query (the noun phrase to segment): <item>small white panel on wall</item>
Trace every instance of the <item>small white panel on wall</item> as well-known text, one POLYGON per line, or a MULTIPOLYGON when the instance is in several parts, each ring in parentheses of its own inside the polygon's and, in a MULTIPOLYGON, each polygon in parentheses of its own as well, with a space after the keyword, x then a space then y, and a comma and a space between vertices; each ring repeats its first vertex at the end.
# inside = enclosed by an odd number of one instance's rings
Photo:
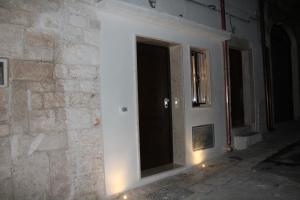
POLYGON ((7 84, 8 80, 8 59, 6 58, 0 58, 0 87, 7 87, 8 83, 7 84))

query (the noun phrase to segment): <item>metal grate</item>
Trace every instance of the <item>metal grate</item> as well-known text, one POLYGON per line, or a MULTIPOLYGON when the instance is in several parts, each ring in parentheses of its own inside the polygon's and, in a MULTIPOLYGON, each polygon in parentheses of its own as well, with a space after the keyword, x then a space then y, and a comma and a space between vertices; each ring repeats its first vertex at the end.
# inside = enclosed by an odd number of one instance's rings
POLYGON ((210 148, 214 147, 214 126, 213 124, 209 124, 207 125, 197 126, 192 128, 192 133, 193 151, 195 151, 210 148))

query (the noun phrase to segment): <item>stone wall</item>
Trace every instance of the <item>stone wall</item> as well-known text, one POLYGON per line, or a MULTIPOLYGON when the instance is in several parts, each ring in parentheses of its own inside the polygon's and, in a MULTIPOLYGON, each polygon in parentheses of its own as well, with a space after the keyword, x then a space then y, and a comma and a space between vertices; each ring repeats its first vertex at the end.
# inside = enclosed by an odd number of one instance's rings
POLYGON ((104 195, 104 183, 102 137, 101 131, 99 85, 99 38, 101 23, 97 20, 94 0, 0 0, 0 57, 5 57, 9 59, 9 83, 7 88, 0 88, 0 199, 30 200, 39 199, 101 199, 104 195))

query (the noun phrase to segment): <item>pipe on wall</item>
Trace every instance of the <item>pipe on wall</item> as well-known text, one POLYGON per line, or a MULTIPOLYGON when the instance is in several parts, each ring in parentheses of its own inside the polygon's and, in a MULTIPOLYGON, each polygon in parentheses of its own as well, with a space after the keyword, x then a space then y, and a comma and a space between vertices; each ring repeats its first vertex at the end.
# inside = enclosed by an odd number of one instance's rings
MULTIPOLYGON (((231 123, 231 107, 230 88, 230 71, 229 67, 228 50, 228 41, 224 41, 223 46, 224 66, 224 80, 225 98, 225 102, 226 122, 226 142, 227 146, 226 149, 227 151, 231 151, 232 149, 232 141, 231 128, 232 130, 231 123)), ((220 0, 221 14, 221 24, 222 30, 226 31, 226 17, 225 4, 224 0, 220 0)))

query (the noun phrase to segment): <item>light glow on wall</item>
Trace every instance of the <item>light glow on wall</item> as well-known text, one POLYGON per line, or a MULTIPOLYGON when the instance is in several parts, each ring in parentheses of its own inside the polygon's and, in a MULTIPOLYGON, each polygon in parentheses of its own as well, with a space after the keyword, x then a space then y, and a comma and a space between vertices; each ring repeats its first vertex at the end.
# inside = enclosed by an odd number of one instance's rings
MULTIPOLYGON (((113 194, 115 194, 123 192, 126 188, 125 187, 127 183, 126 180, 126 169, 115 169, 114 175, 108 178, 109 179, 108 182, 111 183, 111 187, 110 187, 112 195, 113 194)), ((127 196, 126 195, 122 196, 125 197, 127 198, 127 196)))
POLYGON ((192 162, 194 165, 202 163, 206 158, 206 153, 204 151, 200 150, 198 151, 192 152, 192 162))

